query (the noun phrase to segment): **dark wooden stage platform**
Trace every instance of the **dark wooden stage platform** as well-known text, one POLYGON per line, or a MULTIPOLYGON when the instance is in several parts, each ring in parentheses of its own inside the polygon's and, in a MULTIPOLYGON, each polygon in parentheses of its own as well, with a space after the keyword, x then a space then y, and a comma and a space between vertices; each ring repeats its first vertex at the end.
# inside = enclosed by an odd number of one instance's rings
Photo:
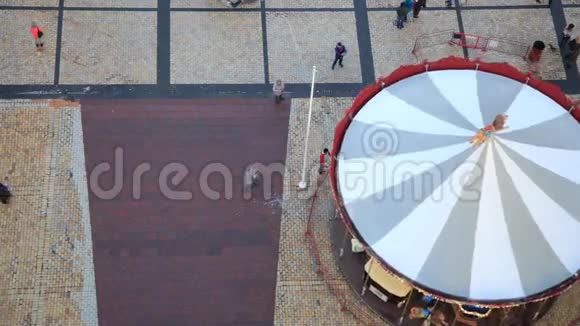
MULTIPOLYGON (((257 161, 266 164, 285 161, 289 112, 289 103, 275 105, 272 100, 213 100, 89 100, 81 102, 86 156, 87 177, 96 165, 104 161, 112 163, 116 146, 124 149, 124 184, 118 197, 111 200, 100 199, 89 189, 97 294, 100 325, 272 325, 273 321, 281 207, 266 203, 261 193, 252 200, 244 200, 241 195, 241 176, 246 165, 257 161), (234 176, 234 194, 231 200, 210 200, 202 195, 198 180, 202 167, 211 162, 221 162, 230 168, 234 176), (189 173, 182 183, 172 189, 192 191, 193 200, 178 201, 165 198, 159 188, 159 175, 162 168, 173 161, 189 167, 189 173), (151 170, 142 177, 142 199, 132 199, 133 171, 140 163, 151 163, 151 170)), ((223 194, 224 184, 222 176, 215 174, 209 177, 209 185, 223 194)), ((99 178, 102 188, 108 189, 113 185, 114 175, 108 171, 99 178)), ((273 180, 273 192, 279 199, 282 195, 282 175, 273 180)))

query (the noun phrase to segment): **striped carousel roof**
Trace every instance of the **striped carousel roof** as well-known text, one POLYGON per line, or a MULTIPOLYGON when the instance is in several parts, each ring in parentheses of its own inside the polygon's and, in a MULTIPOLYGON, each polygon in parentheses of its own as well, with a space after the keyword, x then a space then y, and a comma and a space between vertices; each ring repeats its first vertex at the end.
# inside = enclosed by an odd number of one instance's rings
POLYGON ((421 286, 454 297, 483 302, 511 301, 537 295, 573 277, 580 267, 580 129, 573 117, 549 96, 521 82, 497 74, 475 70, 440 70, 420 73, 401 80, 381 90, 362 106, 347 127, 339 149, 335 172, 338 192, 346 217, 359 236, 379 259, 399 274, 421 286), (501 114, 507 114, 507 129, 491 132, 479 147, 471 143, 470 139, 501 114))

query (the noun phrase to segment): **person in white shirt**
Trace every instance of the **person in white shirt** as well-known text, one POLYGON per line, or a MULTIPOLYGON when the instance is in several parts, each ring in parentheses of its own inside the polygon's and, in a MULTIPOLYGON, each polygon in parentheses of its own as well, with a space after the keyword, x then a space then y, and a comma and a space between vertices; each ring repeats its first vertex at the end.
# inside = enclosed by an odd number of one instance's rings
POLYGON ((560 45, 561 48, 563 46, 572 38, 572 34, 574 30, 575 26, 574 24, 570 24, 563 30, 562 34, 562 38, 559 45, 560 45))
POLYGON ((276 81, 276 82, 273 86, 273 92, 275 96, 275 99, 277 105, 279 103, 284 99, 283 96, 282 97, 284 90, 285 86, 283 82, 280 79, 276 81))

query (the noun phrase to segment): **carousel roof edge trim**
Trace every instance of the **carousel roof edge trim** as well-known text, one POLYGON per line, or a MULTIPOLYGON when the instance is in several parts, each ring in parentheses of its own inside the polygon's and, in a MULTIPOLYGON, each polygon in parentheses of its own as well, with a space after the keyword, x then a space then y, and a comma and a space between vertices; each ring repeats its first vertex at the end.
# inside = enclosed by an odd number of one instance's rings
MULTIPOLYGON (((381 77, 373 84, 369 85, 359 92, 350 108, 346 110, 344 118, 340 120, 335 129, 332 151, 341 148, 343 138, 350 124, 356 115, 365 105, 371 99, 386 87, 412 76, 431 71, 446 70, 477 70, 495 74, 520 82, 534 88, 549 97, 560 105, 567 111, 580 123, 580 110, 569 110, 573 103, 558 86, 548 82, 534 78, 530 73, 527 74, 506 63, 490 63, 479 60, 469 60, 459 57, 452 56, 431 62, 426 60, 418 64, 401 66, 386 77, 381 77)), ((535 295, 519 299, 490 301, 476 301, 463 297, 459 297, 436 291, 411 280, 393 268, 374 252, 362 238, 352 223, 339 194, 336 171, 337 160, 334 152, 330 168, 331 185, 334 199, 339 209, 340 216, 350 235, 364 245, 365 252, 379 262, 383 268, 401 280, 409 283, 418 291, 442 301, 454 304, 467 304, 495 308, 502 308, 542 301, 558 296, 580 282, 580 272, 574 275, 553 287, 535 295)))

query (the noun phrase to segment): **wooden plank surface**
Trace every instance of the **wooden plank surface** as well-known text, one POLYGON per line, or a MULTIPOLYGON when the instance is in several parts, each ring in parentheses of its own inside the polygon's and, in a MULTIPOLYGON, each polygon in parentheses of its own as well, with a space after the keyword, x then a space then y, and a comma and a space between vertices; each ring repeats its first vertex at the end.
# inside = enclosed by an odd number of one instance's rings
MULTIPOLYGON (((275 105, 272 100, 89 100, 82 102, 83 127, 86 157, 87 175, 102 161, 113 163, 115 147, 124 149, 122 192, 112 200, 99 199, 93 191, 89 190, 97 292, 100 324, 104 326, 115 325, 273 325, 277 258, 281 208, 266 201, 261 194, 248 201, 243 199, 241 176, 246 165, 256 161, 266 164, 285 161, 288 128, 289 104, 275 105), (221 162, 231 169, 234 179, 234 197, 230 200, 211 200, 202 195, 198 178, 203 167, 211 162, 221 162), (189 169, 189 175, 175 189, 193 191, 193 200, 178 201, 165 198, 159 188, 159 174, 165 164, 180 162, 189 169), (151 170, 142 177, 142 199, 132 199, 133 171, 140 163, 151 163, 151 170)), ((209 177, 209 186, 216 190, 224 189, 223 178, 215 174, 209 177)), ((272 193, 279 199, 282 195, 282 175, 273 179, 272 193)), ((113 186, 114 175, 107 172, 98 179, 103 189, 113 186)))

